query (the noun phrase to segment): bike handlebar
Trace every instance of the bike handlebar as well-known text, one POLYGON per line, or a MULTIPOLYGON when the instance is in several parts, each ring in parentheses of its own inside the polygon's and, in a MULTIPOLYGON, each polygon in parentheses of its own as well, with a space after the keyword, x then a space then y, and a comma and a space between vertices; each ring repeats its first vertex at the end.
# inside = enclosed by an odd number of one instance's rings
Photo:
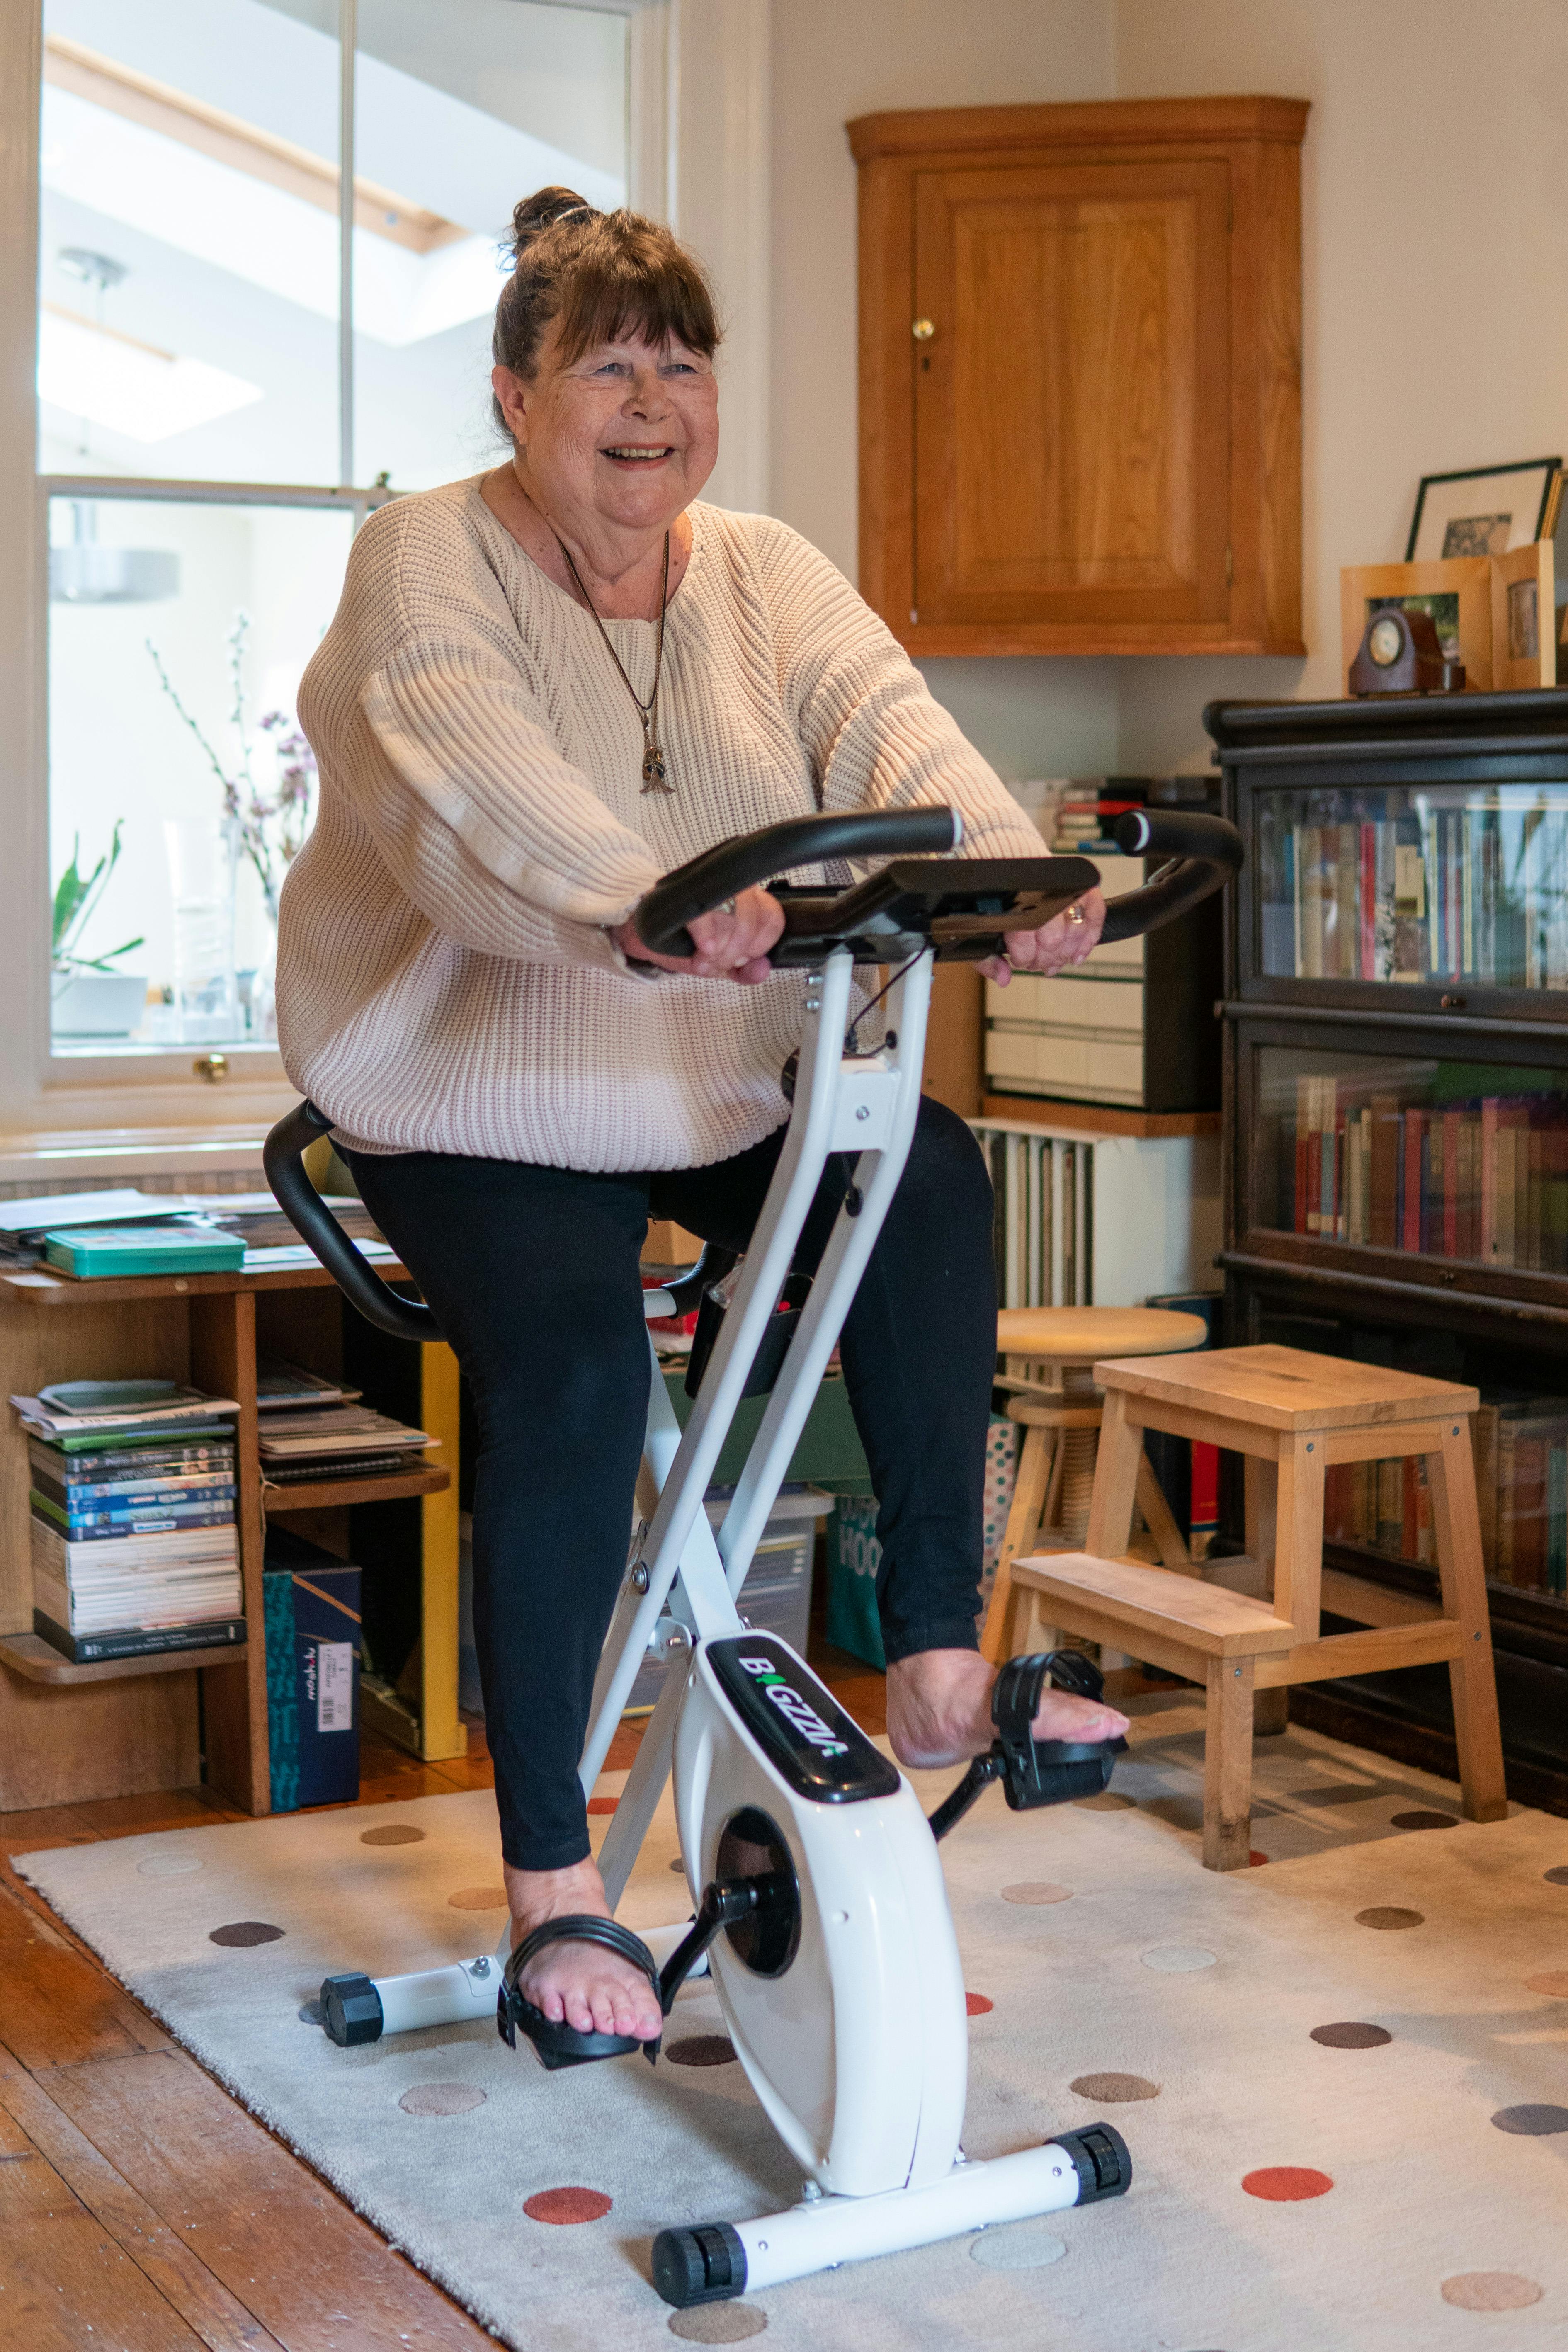
POLYGON ((793 819, 721 844, 661 879, 637 907, 633 918, 639 939, 653 953, 687 957, 696 951, 686 925, 742 891, 802 864, 867 856, 889 857, 938 854, 960 847, 964 835, 960 813, 943 806, 900 811, 867 812, 793 819))
POLYGON ((1115 828, 1116 842, 1124 854, 1152 856, 1172 860, 1139 888, 1111 899, 1100 940, 1116 943, 1156 929, 1188 910, 1231 878, 1243 863, 1244 846, 1237 828, 1222 819, 1201 814, 1159 809, 1137 809, 1124 814, 1115 828))

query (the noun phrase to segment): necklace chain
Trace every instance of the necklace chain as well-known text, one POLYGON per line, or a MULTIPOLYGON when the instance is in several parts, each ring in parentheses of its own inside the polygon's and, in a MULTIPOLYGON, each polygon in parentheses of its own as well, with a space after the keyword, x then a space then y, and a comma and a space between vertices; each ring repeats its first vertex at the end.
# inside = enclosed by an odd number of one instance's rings
POLYGON ((580 595, 590 613, 639 715, 644 739, 642 793, 656 792, 672 793, 675 788, 668 779, 665 757, 659 744, 658 709, 661 675, 668 583, 670 540, 668 530, 665 536, 653 689, 646 705, 637 694, 578 572, 569 549, 558 533, 554 534, 580 595))

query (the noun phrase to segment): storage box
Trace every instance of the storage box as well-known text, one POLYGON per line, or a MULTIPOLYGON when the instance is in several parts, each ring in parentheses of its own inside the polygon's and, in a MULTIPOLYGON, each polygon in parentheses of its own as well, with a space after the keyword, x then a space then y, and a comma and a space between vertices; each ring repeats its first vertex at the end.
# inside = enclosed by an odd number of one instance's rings
MULTIPOLYGON (((810 1486, 786 1486, 777 1498, 737 1600, 738 1610, 752 1629, 775 1633, 803 1655, 806 1647, 816 1527, 832 1508, 832 1496, 810 1486)), ((649 1656, 641 1666, 628 1699, 628 1711, 652 1708, 661 1692, 668 1663, 649 1656)), ((725 1515, 732 1489, 710 1489, 705 1504, 710 1520, 716 1527, 725 1515)))
POLYGON ((298 1538, 269 1529, 263 1580, 271 1805, 274 1812, 357 1800, 359 1790, 359 1680, 361 1663, 361 1571, 298 1538))

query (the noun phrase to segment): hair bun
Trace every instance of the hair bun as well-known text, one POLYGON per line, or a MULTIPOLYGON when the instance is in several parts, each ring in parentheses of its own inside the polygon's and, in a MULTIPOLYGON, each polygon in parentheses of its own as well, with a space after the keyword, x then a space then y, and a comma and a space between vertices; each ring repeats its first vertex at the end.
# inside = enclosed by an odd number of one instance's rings
POLYGON ((512 219, 514 254, 520 255, 533 239, 558 222, 574 214, 584 218, 594 217, 595 208, 577 193, 560 185, 552 185, 540 190, 515 205, 512 219))

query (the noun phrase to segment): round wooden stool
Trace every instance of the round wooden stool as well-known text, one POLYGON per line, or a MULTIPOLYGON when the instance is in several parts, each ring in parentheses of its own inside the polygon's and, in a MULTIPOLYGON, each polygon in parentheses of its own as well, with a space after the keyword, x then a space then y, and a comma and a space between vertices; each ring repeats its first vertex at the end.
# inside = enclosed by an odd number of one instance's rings
MULTIPOLYGON (((998 1349, 1007 1366, 997 1385, 1016 1391, 1008 1415, 1024 1431, 1013 1499, 982 1639, 983 1654, 997 1663, 1011 1654, 1012 1559, 1040 1545, 1042 1529, 1050 1529, 1047 1547, 1081 1550, 1087 1531, 1103 1405, 1090 1370, 1097 1360, 1184 1353, 1205 1346, 1209 1328, 1200 1316, 1144 1307, 1067 1307, 1005 1309, 998 1314, 998 1349)), ((1140 1465, 1137 1501, 1165 1565, 1185 1564, 1186 1546, 1146 1461, 1140 1465)))

